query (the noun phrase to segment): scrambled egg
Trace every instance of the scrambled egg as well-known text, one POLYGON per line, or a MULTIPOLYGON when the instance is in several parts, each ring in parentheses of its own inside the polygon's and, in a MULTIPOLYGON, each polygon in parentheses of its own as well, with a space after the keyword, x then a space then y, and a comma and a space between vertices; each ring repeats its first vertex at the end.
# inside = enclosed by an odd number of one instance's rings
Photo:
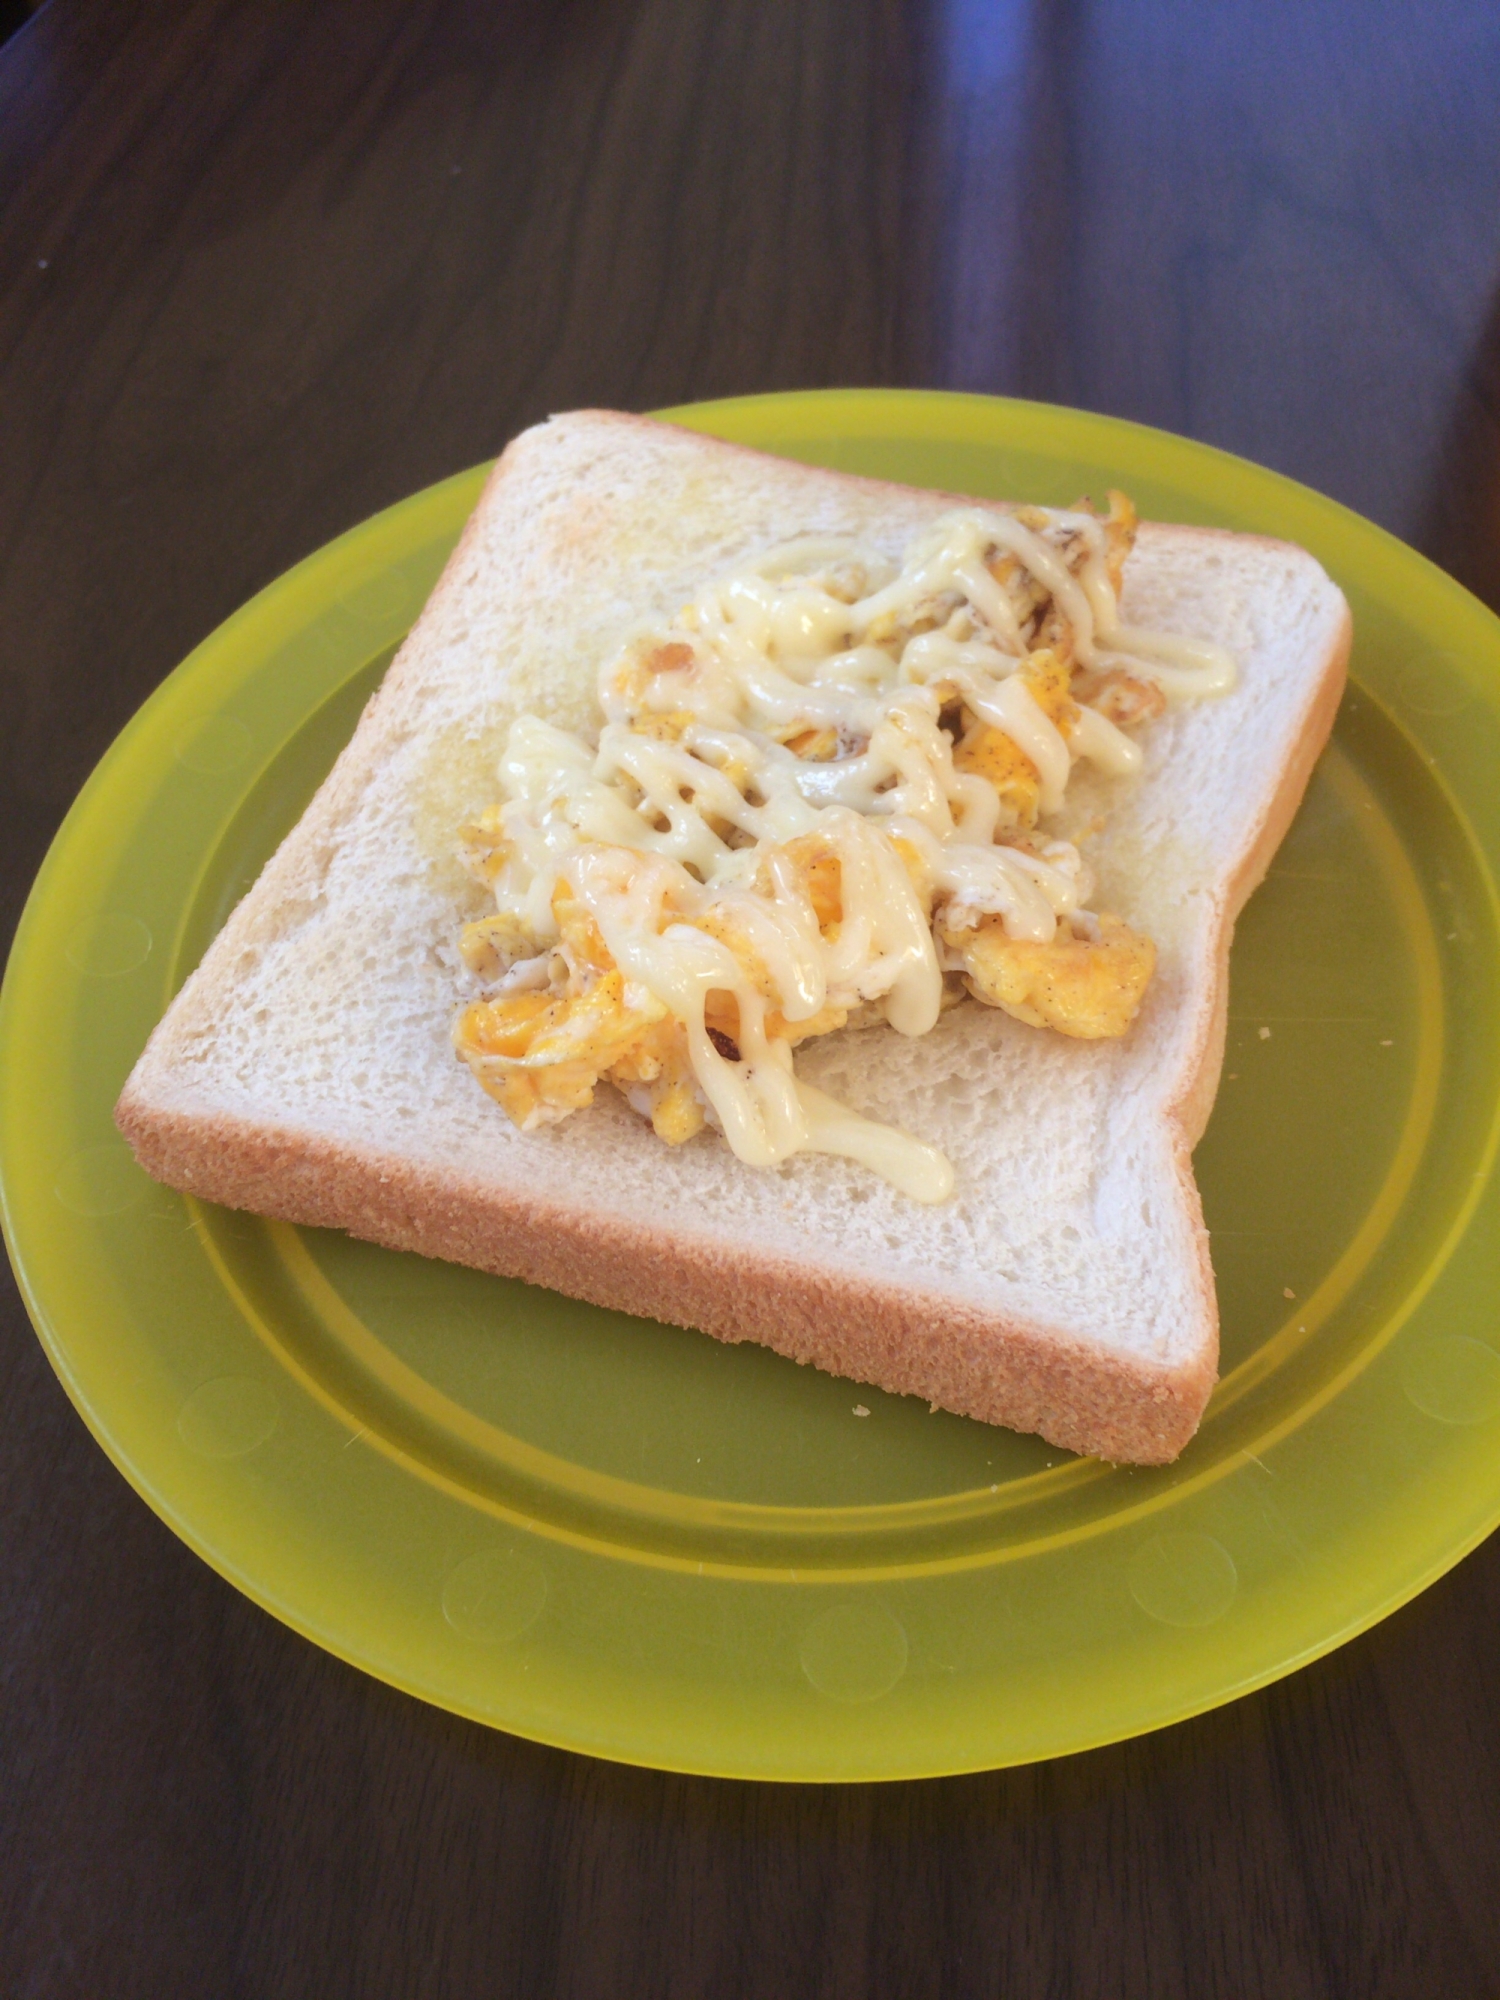
MULTIPOLYGON (((491 991, 466 1007, 454 1028, 455 1047, 482 1085, 524 1131, 555 1121, 591 1103, 601 1079, 616 1086, 668 1144, 679 1145, 703 1129, 707 1101, 695 1079, 687 1029, 658 998, 620 972, 591 916, 560 881, 551 896, 556 939, 538 943, 515 912, 503 910, 467 925, 459 942, 465 965, 491 991)), ((929 865, 917 846, 896 836, 894 845, 933 928, 947 976, 946 1006, 967 995, 1031 1025, 1085 1040, 1124 1035, 1139 1009, 1155 966, 1155 946, 1110 914, 1062 917, 1051 940, 1010 936, 999 915, 974 915, 934 893, 929 865)), ((1117 667, 1099 673, 1074 666, 1072 631, 1043 583, 999 551, 986 563, 990 575, 1009 592, 1030 648, 1018 673, 1039 710, 1066 741, 1086 705, 1127 731, 1153 719, 1165 705, 1158 686, 1117 667)), ((1037 765, 1017 741, 966 705, 960 687, 937 687, 954 770, 991 786, 999 802, 994 841, 1032 855, 1043 790, 1037 765)), ((687 923, 727 948, 767 1007, 763 1032, 788 1046, 846 1027, 852 1009, 834 1004, 793 1023, 777 1010, 775 988, 738 904, 730 898, 690 912, 666 910, 662 922, 687 923)), ((764 849, 751 886, 767 899, 790 879, 810 907, 824 941, 836 939, 845 920, 839 856, 813 834, 764 849)), ((612 685, 633 733, 675 745, 696 720, 692 712, 651 705, 657 677, 692 669, 693 646, 670 640, 630 652, 612 685)), ((804 763, 834 767, 867 747, 833 726, 798 724, 779 736, 783 747, 804 763)), ((493 886, 507 863, 507 845, 498 808, 464 831, 462 854, 476 880, 493 886)), ((964 636, 970 612, 957 598, 925 606, 918 618, 871 627, 870 641, 896 645, 925 630, 964 636)), ((728 991, 714 991, 705 1004, 705 1030, 722 1057, 739 1061, 739 1003, 728 991)), ((1134 509, 1113 493, 1103 527, 1110 580, 1116 591, 1135 530, 1134 509)), ((728 761, 714 767, 742 789, 746 778, 728 761)), ((1041 530, 1049 517, 1022 511, 1021 524, 1041 530)), ((857 575, 841 593, 851 599, 864 587, 857 575)), ((707 823, 732 841, 726 821, 707 823)))
MULTIPOLYGON (((1001 729, 974 716, 966 706, 961 708, 962 732, 952 754, 956 769, 986 778, 999 795, 1007 828, 1028 830, 1036 826, 1040 802, 1039 772, 1030 757, 1001 729)), ((1079 708, 1070 691, 1070 674, 1059 653, 1051 647, 1032 653, 1018 674, 1044 715, 1067 737, 1076 719, 1079 708)))
POLYGON ((990 917, 970 931, 951 931, 939 925, 939 935, 960 957, 966 989, 977 999, 1000 1008, 1035 1027, 1048 1027, 1081 1040, 1123 1036, 1136 1015, 1154 970, 1156 954, 1151 939, 1135 934, 1119 919, 1105 914, 1095 920, 1096 936, 1061 924, 1054 940, 1044 944, 1008 938, 1002 924, 990 917))
MULTIPOLYGON (((678 1145, 702 1129, 705 1111, 695 1087, 686 1030, 653 995, 623 979, 591 918, 561 883, 552 897, 560 942, 546 955, 518 933, 509 915, 487 916, 466 926, 459 943, 465 962, 484 978, 524 962, 538 965, 547 984, 473 1002, 460 1016, 454 1044, 485 1088, 523 1130, 533 1130, 592 1103, 594 1085, 605 1076, 648 1116, 662 1140, 678 1145)), ((839 859, 814 838, 802 838, 762 857, 759 886, 768 887, 772 859, 780 854, 807 895, 825 936, 834 935, 841 915, 839 859)), ((774 1000, 774 988, 753 944, 731 910, 710 910, 686 921, 728 946, 765 999, 774 1000)), ((827 1005, 812 1017, 790 1024, 773 1005, 764 1022, 767 1035, 790 1046, 845 1026, 849 1010, 827 1005)), ((705 1012, 708 1031, 722 1055, 738 1061, 739 1009, 732 993, 711 992, 705 1012)), ((485 849, 485 863, 499 850, 485 849)), ((484 842, 470 841, 471 854, 484 842)))

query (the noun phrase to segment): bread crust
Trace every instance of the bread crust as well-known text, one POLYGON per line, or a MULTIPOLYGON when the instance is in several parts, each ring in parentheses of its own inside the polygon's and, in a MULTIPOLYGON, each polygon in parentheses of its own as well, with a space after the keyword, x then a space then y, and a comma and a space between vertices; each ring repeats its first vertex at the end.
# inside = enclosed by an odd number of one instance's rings
MULTIPOLYGON (((164 1047, 170 1013, 119 1098, 116 1121, 147 1173, 204 1199, 525 1280, 612 1308, 696 1328, 726 1342, 757 1341, 797 1361, 985 1421, 1039 1434, 1062 1448, 1119 1462, 1154 1464, 1174 1459, 1197 1427, 1218 1371, 1217 1313, 1209 1247, 1190 1159, 1217 1092, 1227 1019, 1229 951, 1236 919, 1289 825, 1331 727, 1344 681, 1350 636, 1347 606, 1338 633, 1309 676, 1301 734, 1240 854, 1227 857, 1208 947, 1211 964, 1180 1070, 1163 1109, 1180 1200, 1195 1232, 1194 1288, 1206 1336, 1186 1363, 1168 1367, 1054 1326, 972 1306, 934 1289, 856 1274, 592 1211, 361 1144, 222 1110, 185 1110, 151 1087, 150 1058, 164 1047)), ((421 662, 403 651, 366 711, 366 721, 302 822, 330 832, 357 801, 376 751, 371 731, 412 690, 421 662)), ((288 893, 296 870, 284 847, 226 929, 248 936, 254 897, 288 893)), ((433 597, 436 601, 473 550, 480 515, 513 464, 514 445, 500 461, 433 597)), ((591 421, 661 430, 647 419, 585 412, 591 421)), ((903 489, 848 476, 847 486, 889 495, 903 489)), ((766 464, 764 454, 716 443, 713 451, 766 464)), ((1251 539, 1201 528, 1205 546, 1251 539)))
MULTIPOLYGON (((1196 1413, 1182 1444, 1195 1432, 1217 1378, 1219 1346, 1217 1304, 1208 1232, 1203 1222, 1192 1156, 1211 1115, 1221 1076, 1227 1032, 1230 985, 1230 954, 1238 916, 1264 877, 1300 805, 1317 762, 1329 738, 1346 683, 1352 640, 1352 621, 1347 604, 1313 685, 1296 745, 1242 853, 1228 872, 1209 949, 1213 968, 1208 999, 1178 1093, 1169 1101, 1165 1115, 1172 1134, 1174 1165, 1185 1200, 1190 1201, 1197 1220, 1198 1283, 1212 1313, 1214 1332, 1210 1365, 1196 1413)), ((1207 539, 1221 539, 1222 530, 1191 530, 1207 539)), ((1132 1458, 1131 1462, 1154 1463, 1158 1460, 1132 1458)))
POLYGON ((1217 1372, 1216 1344, 1180 1370, 1153 1369, 1134 1357, 1097 1350, 1061 1330, 970 1310, 918 1287, 864 1283, 840 1271, 817 1272, 791 1260, 705 1247, 702 1240, 544 1201, 336 1142, 223 1114, 206 1118, 160 1110, 127 1086, 116 1121, 148 1174, 205 1200, 306 1226, 340 1228, 361 1239, 531 1282, 601 1306, 704 1331, 729 1344, 752 1340, 802 1364, 899 1394, 917 1394, 950 1411, 1039 1435, 1062 1448, 1121 1462, 1162 1464, 1176 1457, 1195 1429, 1217 1372))

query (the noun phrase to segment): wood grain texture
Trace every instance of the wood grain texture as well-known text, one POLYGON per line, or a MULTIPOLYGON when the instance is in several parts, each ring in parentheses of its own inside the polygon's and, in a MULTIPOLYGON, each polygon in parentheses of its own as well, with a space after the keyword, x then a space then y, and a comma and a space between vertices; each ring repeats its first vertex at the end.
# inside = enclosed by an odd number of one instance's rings
MULTIPOLYGON (((8 925, 74 791, 133 708, 199 637, 284 566, 376 508, 483 456, 546 409, 593 402, 640 408, 717 393, 832 383, 935 383, 1047 396, 1161 423, 1260 458, 1374 514, 1500 605, 1500 17, 1482 0, 1187 6, 1184 0, 799 0, 374 0, 306 9, 276 0, 53 0, 0 51, 0 872, 8 925)), ((0 1353, 0 1992, 29 1996, 804 1996, 1480 1996, 1500 1990, 1500 1550, 1491 1542, 1395 1620, 1282 1685, 1154 1738, 1035 1769, 897 1788, 761 1788, 640 1773, 533 1747, 432 1712, 319 1654, 222 1585, 131 1495, 73 1416, 7 1288, 0 1353)))

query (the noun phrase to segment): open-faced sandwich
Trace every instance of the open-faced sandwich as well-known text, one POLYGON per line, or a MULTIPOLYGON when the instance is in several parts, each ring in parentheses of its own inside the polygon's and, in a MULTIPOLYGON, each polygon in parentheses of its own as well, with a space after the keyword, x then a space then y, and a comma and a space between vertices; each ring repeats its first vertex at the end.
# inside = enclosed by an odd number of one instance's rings
POLYGON ((1218 1318, 1190 1155, 1218 1085, 1232 922, 1287 826, 1333 718, 1349 642, 1345 602, 1312 558, 1284 544, 1201 529, 1140 525, 1123 495, 1059 510, 958 499, 796 466, 643 419, 594 412, 553 419, 504 454, 447 569, 335 770, 166 1015, 120 1098, 119 1124, 152 1174, 207 1198, 538 1281, 591 1300, 766 1344, 805 1362, 1115 1460, 1165 1461, 1192 1435, 1215 1377, 1218 1318))

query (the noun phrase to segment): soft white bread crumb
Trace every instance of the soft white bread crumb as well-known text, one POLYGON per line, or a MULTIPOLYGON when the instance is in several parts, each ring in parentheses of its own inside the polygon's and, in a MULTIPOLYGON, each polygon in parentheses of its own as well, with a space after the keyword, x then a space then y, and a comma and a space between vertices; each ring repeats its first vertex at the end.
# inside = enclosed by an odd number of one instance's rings
POLYGON ((452 1054, 456 930, 477 905, 452 855, 457 827, 494 798, 494 765, 510 718, 528 709, 588 727, 598 662, 637 620, 671 615, 708 579, 753 551, 806 532, 858 534, 897 558, 912 533, 953 499, 797 466, 642 419, 585 411, 528 431, 505 452, 434 594, 328 780, 174 1003, 126 1085, 117 1119, 149 1172, 202 1196, 535 1280, 602 1303, 766 1344, 806 1362, 1115 1460, 1166 1461, 1191 1437, 1216 1374, 1218 1316, 1190 1156, 1219 1080, 1231 923, 1285 830, 1332 721, 1348 648, 1348 608, 1315 560, 1289 545, 1206 530, 1145 525, 1125 576, 1126 618, 1225 644, 1242 669, 1232 696, 1174 708, 1145 731, 1145 779, 1075 808, 1108 803, 1107 831, 1088 847, 1102 886, 1095 900, 1156 940, 1159 970, 1137 1024, 1121 1042, 1073 1041, 972 1004, 915 1041, 881 1030, 830 1037, 798 1051, 799 1072, 860 1110, 938 1144, 958 1171, 952 1200, 923 1208, 848 1161, 803 1154, 775 1172, 744 1167, 711 1132, 671 1150, 605 1085, 592 1108, 540 1133, 520 1134, 452 1054))

